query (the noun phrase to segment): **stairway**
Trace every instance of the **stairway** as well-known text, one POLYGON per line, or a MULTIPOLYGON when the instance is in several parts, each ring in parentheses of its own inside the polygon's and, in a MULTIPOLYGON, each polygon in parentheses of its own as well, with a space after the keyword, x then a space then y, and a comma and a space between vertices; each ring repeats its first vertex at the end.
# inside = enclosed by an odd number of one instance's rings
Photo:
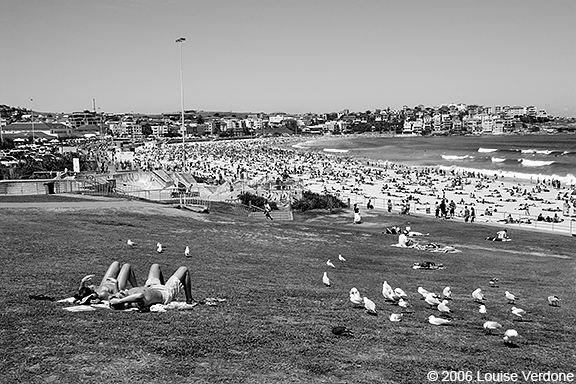
MULTIPOLYGON (((291 221, 293 220, 293 216, 292 211, 287 211, 275 210, 270 212, 271 215, 274 220, 283 221, 291 221)), ((270 220, 265 217, 265 216, 263 212, 257 211, 259 212, 250 212, 248 216, 249 217, 254 218, 258 218, 264 220, 270 220)))

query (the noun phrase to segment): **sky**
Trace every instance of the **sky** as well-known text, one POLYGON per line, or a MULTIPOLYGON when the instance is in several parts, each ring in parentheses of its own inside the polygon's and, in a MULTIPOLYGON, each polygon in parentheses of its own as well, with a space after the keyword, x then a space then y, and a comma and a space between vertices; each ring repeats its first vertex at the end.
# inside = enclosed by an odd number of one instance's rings
POLYGON ((40 111, 69 112, 95 108, 108 113, 157 113, 180 111, 182 84, 185 109, 212 111, 312 113, 336 112, 346 109, 354 111, 461 103, 489 106, 504 105, 534 106, 556 116, 576 116, 576 0, 1 0, 0 5, 0 103, 40 111), (174 41, 181 37, 187 38, 181 45, 174 41))

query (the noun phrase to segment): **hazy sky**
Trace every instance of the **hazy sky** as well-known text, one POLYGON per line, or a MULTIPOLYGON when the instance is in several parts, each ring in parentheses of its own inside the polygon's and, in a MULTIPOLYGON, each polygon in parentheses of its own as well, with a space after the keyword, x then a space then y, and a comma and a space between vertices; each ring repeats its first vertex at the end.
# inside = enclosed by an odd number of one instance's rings
POLYGON ((102 111, 156 113, 180 110, 180 54, 176 38, 184 37, 183 54, 185 108, 217 111, 272 112, 282 111, 291 113, 339 111, 346 108, 356 112, 379 108, 456 103, 491 105, 533 105, 559 116, 576 116, 576 0, 165 0, 0 0, 0 103, 43 111, 67 112, 93 108, 93 98, 102 111))

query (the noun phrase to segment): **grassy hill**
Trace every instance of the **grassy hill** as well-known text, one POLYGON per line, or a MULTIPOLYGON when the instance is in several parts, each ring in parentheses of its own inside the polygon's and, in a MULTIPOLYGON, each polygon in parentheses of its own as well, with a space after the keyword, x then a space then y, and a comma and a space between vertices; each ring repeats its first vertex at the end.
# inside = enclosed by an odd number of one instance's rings
POLYGON ((574 238, 532 232, 510 231, 513 242, 497 243, 483 240, 496 232, 494 227, 378 212, 363 213, 364 224, 352 225, 352 212, 346 211, 332 215, 315 212, 298 215, 293 223, 247 219, 215 206, 209 215, 176 210, 139 207, 135 208, 92 209, 0 209, 3 286, 0 341, 3 347, 1 368, 4 382, 164 383, 169 382, 220 383, 426 383, 428 372, 450 370, 472 371, 473 375, 495 372, 569 372, 574 369, 576 339, 574 289, 576 265, 573 258, 574 238), (132 263, 140 283, 144 282, 150 264, 158 262, 168 276, 181 265, 189 266, 193 277, 193 293, 196 299, 214 297, 227 299, 215 306, 197 305, 193 310, 158 313, 121 312, 103 309, 73 314, 63 310, 64 304, 43 300, 31 300, 28 294, 42 294, 59 299, 73 295, 83 275, 95 273, 97 283, 113 260, 132 263), (381 234, 385 227, 397 224, 404 226, 409 219, 411 228, 431 235, 417 240, 455 246, 461 253, 437 253, 391 247, 397 236, 381 234), (452 288, 453 321, 450 326, 436 327, 427 322, 428 315, 439 313, 421 300, 416 288, 420 286, 440 294, 445 285, 452 288), (381 293, 383 281, 407 291, 412 307, 400 323, 389 322, 389 315, 401 308, 385 302, 381 293), (472 301, 471 292, 480 286, 485 294, 488 318, 504 325, 495 335, 484 335, 478 304, 472 301), (372 316, 349 303, 348 294, 352 286, 376 303, 378 316, 372 316), (503 293, 507 290, 521 296, 515 305, 528 311, 527 321, 515 321, 503 293), (504 346, 501 333, 507 328, 515 328, 521 336, 518 349, 504 346), (413 262, 442 262, 446 269, 432 271, 411 269, 413 262), (331 333, 332 326, 345 325, 354 331, 354 337, 338 337, 331 333), (553 294, 561 297, 560 307, 549 307, 546 297, 553 294), (333 283, 329 288, 321 282, 325 271, 333 283), (489 288, 488 281, 498 276, 499 288, 489 288), (158 255, 155 244, 160 241, 166 250, 158 255), (183 256, 186 245, 193 251, 191 259, 183 256), (127 238, 137 242, 135 247, 126 246, 127 238), (337 268, 325 265, 330 258, 337 268), (337 261, 341 253, 348 261, 337 261))

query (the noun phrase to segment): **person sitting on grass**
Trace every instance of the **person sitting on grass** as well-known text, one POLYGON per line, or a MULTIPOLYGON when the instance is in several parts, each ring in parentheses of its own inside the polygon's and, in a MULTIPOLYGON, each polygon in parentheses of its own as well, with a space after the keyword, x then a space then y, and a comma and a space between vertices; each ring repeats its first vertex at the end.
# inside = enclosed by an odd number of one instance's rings
POLYGON ((138 286, 134 272, 130 264, 126 263, 120 267, 120 263, 117 261, 112 262, 104 276, 99 286, 97 287, 91 283, 94 275, 87 275, 82 279, 77 294, 73 296, 78 304, 88 304, 102 300, 107 300, 111 294, 114 294, 126 288, 129 282, 134 287, 138 286))
POLYGON ((401 233, 400 234, 398 238, 398 246, 403 247, 410 247, 416 244, 415 242, 407 237, 408 233, 409 232, 405 231, 401 233))
POLYGON ((512 240, 508 237, 507 230, 508 229, 504 229, 502 230, 497 232, 495 237, 487 237, 486 240, 495 241, 502 241, 502 242, 506 241, 510 241, 512 240))
POLYGON ((126 290, 122 290, 110 296, 110 307, 116 309, 126 309, 134 307, 144 310, 148 310, 153 304, 168 304, 174 300, 180 291, 183 289, 185 294, 187 304, 193 304, 195 301, 191 294, 191 282, 190 273, 187 267, 183 266, 177 269, 175 273, 165 282, 159 264, 153 264, 150 269, 147 281, 142 287, 136 287, 126 290))

